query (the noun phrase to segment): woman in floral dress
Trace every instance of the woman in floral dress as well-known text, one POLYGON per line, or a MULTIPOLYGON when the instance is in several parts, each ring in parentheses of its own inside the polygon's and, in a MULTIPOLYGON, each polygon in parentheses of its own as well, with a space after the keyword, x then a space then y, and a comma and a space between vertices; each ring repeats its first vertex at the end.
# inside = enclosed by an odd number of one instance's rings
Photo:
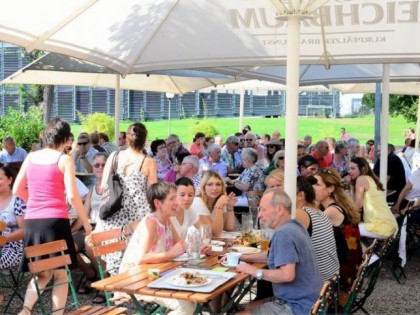
POLYGON ((0 221, 6 222, 6 230, 2 232, 5 237, 6 235, 6 246, 1 247, 0 262, 0 270, 15 267, 20 263, 23 253, 23 244, 22 240, 24 235, 23 224, 26 207, 26 203, 20 198, 13 195, 11 189, 15 177, 11 168, 4 164, 0 163, 0 221))
MULTIPOLYGON (((123 192, 122 201, 122 208, 117 212, 107 219, 98 221, 95 231, 102 231, 124 226, 132 222, 141 221, 150 211, 150 207, 147 201, 146 192, 148 187, 157 181, 157 169, 155 161, 151 158, 143 154, 143 150, 147 136, 147 129, 142 123, 135 123, 129 126, 127 133, 127 138, 128 148, 118 153, 117 160, 117 172, 122 181, 123 192)), ((112 253, 104 257, 108 269, 111 274, 115 274, 118 270, 122 257, 122 253, 112 253)), ((102 179, 102 186, 107 182, 107 178, 111 168, 115 152, 110 155, 105 166, 104 175, 102 179)))

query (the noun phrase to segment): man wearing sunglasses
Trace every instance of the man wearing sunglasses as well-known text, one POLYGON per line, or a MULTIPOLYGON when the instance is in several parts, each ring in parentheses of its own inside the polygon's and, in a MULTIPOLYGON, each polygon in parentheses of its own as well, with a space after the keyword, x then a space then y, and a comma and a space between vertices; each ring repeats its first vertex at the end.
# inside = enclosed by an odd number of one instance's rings
POLYGON ((242 163, 240 155, 238 151, 239 149, 239 145, 240 139, 236 136, 233 135, 228 137, 225 145, 222 149, 221 154, 221 158, 228 168, 227 169, 227 173, 230 174, 234 173, 238 173, 242 163))
MULTIPOLYGON (((73 152, 73 157, 75 161, 76 173, 93 173, 93 166, 92 168, 93 161, 93 157, 99 152, 91 146, 90 138, 88 134, 81 133, 78 138, 76 148, 73 152)), ((89 183, 83 182, 86 184, 91 184, 89 179, 89 183)))

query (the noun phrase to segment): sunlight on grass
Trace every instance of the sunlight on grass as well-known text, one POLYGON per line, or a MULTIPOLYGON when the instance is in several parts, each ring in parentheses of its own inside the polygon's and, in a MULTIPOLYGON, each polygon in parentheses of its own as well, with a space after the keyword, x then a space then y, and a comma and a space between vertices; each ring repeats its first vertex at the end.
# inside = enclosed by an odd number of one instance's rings
MULTIPOLYGON (((360 118, 344 118, 340 119, 322 118, 310 118, 300 117, 298 121, 298 135, 300 139, 307 135, 312 135, 314 142, 329 135, 339 140, 340 134, 340 130, 343 126, 351 136, 359 139, 363 143, 369 139, 374 138, 374 116, 369 116, 360 118)), ((260 135, 267 133, 271 135, 274 130, 278 129, 285 138, 285 118, 279 118, 244 117, 244 124, 250 125, 253 131, 260 135)), ((389 142, 398 146, 403 144, 403 133, 406 128, 411 127, 415 128, 415 124, 408 124, 403 117, 389 117, 389 126, 381 126, 388 129, 389 142)), ((171 132, 180 136, 182 142, 191 143, 192 139, 191 127, 200 120, 191 118, 192 119, 176 120, 171 121, 171 132)), ((239 122, 239 118, 211 118, 207 120, 213 124, 224 138, 238 131, 239 122)), ((168 121, 163 120, 159 121, 149 121, 145 123, 149 133, 148 138, 150 141, 155 139, 166 138, 168 134, 168 121)), ((76 135, 82 131, 81 125, 72 125, 72 131, 76 135)), ((129 124, 127 121, 120 124, 120 130, 126 131, 129 124)))

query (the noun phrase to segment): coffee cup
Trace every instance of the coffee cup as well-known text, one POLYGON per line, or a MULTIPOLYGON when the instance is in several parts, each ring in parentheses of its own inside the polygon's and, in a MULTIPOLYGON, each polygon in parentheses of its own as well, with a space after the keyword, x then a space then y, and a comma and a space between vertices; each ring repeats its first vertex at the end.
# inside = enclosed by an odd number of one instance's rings
POLYGON ((233 267, 238 265, 240 261, 241 253, 227 253, 226 256, 226 264, 233 267))

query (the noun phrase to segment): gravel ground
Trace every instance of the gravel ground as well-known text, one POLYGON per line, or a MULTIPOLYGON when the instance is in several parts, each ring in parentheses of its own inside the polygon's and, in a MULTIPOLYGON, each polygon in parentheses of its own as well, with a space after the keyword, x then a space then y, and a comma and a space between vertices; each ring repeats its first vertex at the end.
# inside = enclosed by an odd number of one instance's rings
MULTIPOLYGON (((374 291, 366 303, 365 308, 370 314, 418 314, 418 299, 420 296, 420 257, 416 256, 409 260, 405 268, 405 272, 408 279, 404 284, 398 284, 390 272, 384 265, 381 271, 379 278, 374 291)), ((79 305, 90 305, 92 300, 95 296, 95 292, 87 294, 78 294, 79 305)), ((15 298, 7 314, 17 314, 22 306, 22 302, 15 298)), ((10 290, 0 287, 0 294, 4 295, 6 301, 10 294, 10 290)), ((131 304, 124 305, 129 308, 129 314, 135 314, 134 310, 131 304)), ((24 294, 28 279, 22 282, 24 284, 20 290, 24 294)), ((76 284, 80 276, 80 272, 75 272, 74 278, 76 284)), ((31 314, 41 314, 38 305, 31 314)), ((250 298, 248 294, 242 304, 247 304, 250 298)), ((46 301, 50 304, 50 297, 46 294, 46 301)), ((357 314, 364 314, 360 310, 357 314)), ((5 311, 2 307, 1 312, 5 311)))

